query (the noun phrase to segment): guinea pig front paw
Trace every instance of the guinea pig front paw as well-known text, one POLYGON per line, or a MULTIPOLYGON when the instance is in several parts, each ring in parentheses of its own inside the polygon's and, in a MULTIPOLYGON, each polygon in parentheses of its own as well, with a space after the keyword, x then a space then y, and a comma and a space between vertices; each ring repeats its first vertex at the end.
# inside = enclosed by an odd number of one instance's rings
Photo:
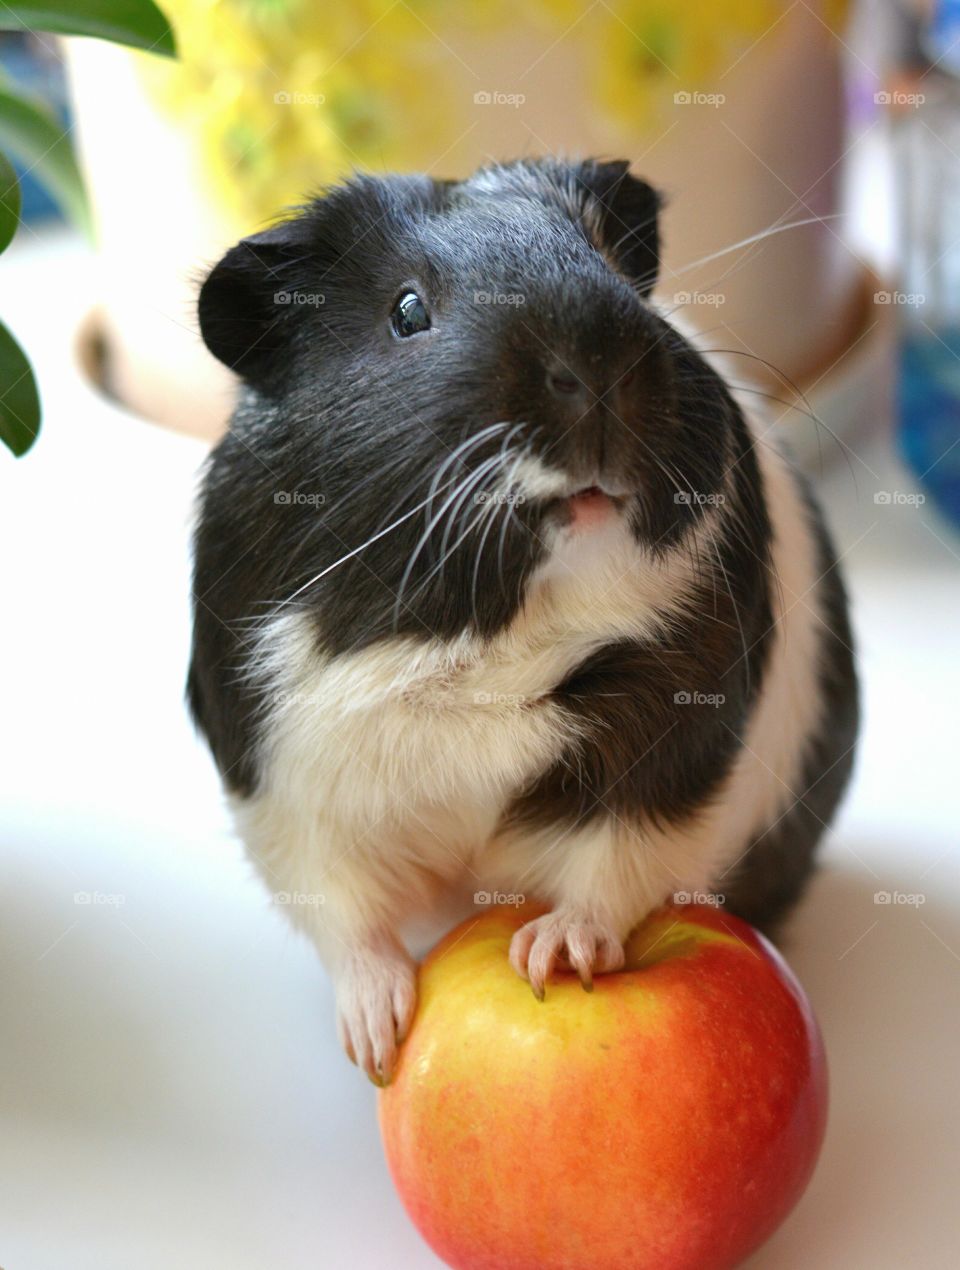
POLYGON ((585 990, 592 990, 594 973, 614 972, 624 964, 623 942, 609 926, 584 914, 559 909, 529 922, 514 934, 510 948, 510 963, 520 976, 526 978, 538 1000, 544 1000, 546 983, 557 964, 562 963, 577 973, 585 990))
POLYGON ((407 1035, 414 1016, 417 1000, 415 963, 404 953, 365 950, 352 955, 339 969, 336 983, 338 1036, 347 1055, 378 1087, 387 1084, 394 1072, 400 1045, 407 1035))

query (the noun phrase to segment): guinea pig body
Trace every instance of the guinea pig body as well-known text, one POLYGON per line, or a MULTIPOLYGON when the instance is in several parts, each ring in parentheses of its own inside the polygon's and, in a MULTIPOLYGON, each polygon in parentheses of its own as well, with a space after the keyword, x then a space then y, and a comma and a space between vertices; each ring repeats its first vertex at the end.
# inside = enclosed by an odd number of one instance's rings
POLYGON ((823 526, 801 482, 741 408, 719 374, 649 300, 658 262, 657 196, 621 164, 540 162, 488 168, 462 184, 403 178, 355 181, 228 253, 201 290, 201 327, 210 348, 247 381, 229 434, 211 456, 196 535, 195 638, 188 697, 223 774, 247 848, 269 887, 314 942, 336 981, 340 1032, 347 1051, 375 1079, 387 1078, 415 1006, 415 970, 401 938, 404 925, 466 879, 470 890, 522 894, 551 908, 516 935, 510 958, 540 996, 556 963, 570 964, 584 980, 621 964, 624 937, 656 905, 681 892, 712 894, 756 924, 772 926, 799 894, 851 766, 858 710, 845 601, 823 526))

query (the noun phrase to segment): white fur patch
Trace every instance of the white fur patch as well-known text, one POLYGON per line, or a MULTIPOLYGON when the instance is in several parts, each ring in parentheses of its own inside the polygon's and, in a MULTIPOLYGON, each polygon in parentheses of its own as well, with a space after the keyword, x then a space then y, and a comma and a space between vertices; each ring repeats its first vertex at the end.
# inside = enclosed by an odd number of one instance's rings
MULTIPOLYGON (((684 605, 697 575, 689 542, 655 562, 642 554, 619 516, 593 532, 559 531, 547 564, 530 585, 526 604, 508 629, 486 643, 466 636, 452 642, 396 638, 357 653, 327 659, 316 649, 308 618, 296 612, 275 617, 263 630, 249 669, 264 689, 269 710, 259 762, 264 773, 260 793, 236 806, 241 830, 272 891, 325 895, 323 904, 292 904, 290 913, 320 941, 325 931, 342 940, 358 930, 373 930, 431 902, 438 888, 477 863, 503 810, 520 789, 551 765, 573 737, 578 723, 548 695, 583 660, 612 639, 654 637, 684 605)), ((703 538, 711 533, 711 512, 694 531, 703 538)))
POLYGON ((550 467, 537 458, 529 455, 521 454, 510 463, 502 479, 502 487, 507 496, 516 490, 522 497, 534 500, 541 500, 564 496, 572 492, 572 484, 569 476, 561 471, 550 467))
MULTIPOLYGON (((240 829, 272 892, 320 897, 315 903, 291 902, 290 912, 333 965, 356 944, 398 926, 465 875, 492 889, 519 892, 582 910, 587 898, 597 919, 624 934, 652 907, 677 890, 709 889, 743 851, 751 836, 796 801, 802 746, 817 720, 816 658, 818 642, 816 548, 799 492, 782 459, 768 447, 758 449, 774 531, 773 558, 779 585, 773 596, 776 625, 765 680, 737 760, 718 798, 691 823, 665 830, 625 825, 611 816, 579 830, 529 830, 493 838, 501 813, 518 793, 554 762, 576 733, 577 720, 549 697, 554 687, 591 653, 613 639, 654 637, 689 602, 698 553, 689 539, 657 562, 642 554, 619 517, 592 531, 558 530, 548 560, 529 587, 527 602, 509 628, 489 641, 391 639, 354 654, 325 658, 315 646, 307 617, 293 612, 276 617, 264 628, 250 669, 268 696, 269 709, 259 761, 264 774, 260 793, 236 806, 240 829)), ((706 557, 719 510, 711 508, 692 531, 706 557)))

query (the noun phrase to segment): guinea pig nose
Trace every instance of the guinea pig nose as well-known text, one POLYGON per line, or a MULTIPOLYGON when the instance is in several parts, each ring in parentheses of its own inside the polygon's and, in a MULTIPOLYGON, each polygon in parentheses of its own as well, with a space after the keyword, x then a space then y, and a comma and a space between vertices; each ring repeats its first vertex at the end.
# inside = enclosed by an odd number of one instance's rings
POLYGON ((573 374, 562 371, 549 371, 547 377, 548 388, 556 395, 562 397, 570 397, 580 393, 584 386, 573 374))

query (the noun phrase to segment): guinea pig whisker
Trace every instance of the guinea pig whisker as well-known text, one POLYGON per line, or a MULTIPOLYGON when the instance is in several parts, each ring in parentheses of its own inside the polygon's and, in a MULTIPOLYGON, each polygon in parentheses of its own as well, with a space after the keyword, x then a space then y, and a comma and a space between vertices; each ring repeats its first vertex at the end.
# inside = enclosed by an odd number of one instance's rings
MULTIPOLYGON (((501 595, 509 604, 510 600, 504 586, 504 559, 506 536, 511 522, 516 522, 518 529, 523 529, 523 525, 516 513, 515 507, 512 502, 506 505, 506 510, 503 516, 499 537, 497 560, 497 574, 501 595)), ((522 583, 518 581, 517 590, 519 600, 522 583)))
POLYGON ((781 576, 772 559, 764 560, 745 539, 742 534, 736 533, 732 519, 725 524, 725 532, 751 554, 758 563, 764 564, 776 587, 780 613, 786 612, 787 604, 781 576))
POLYGON ((477 593, 480 570, 484 553, 491 531, 497 522, 498 516, 510 504, 506 503, 501 504, 492 499, 485 509, 488 514, 487 523, 483 531, 476 553, 472 575, 471 594, 471 608, 475 626, 479 627, 477 608, 477 593))
MULTIPOLYGON (((277 611, 289 604, 315 583, 363 551, 368 547, 394 530, 424 507, 429 500, 425 499, 385 528, 377 532, 361 544, 333 563, 326 567, 301 586, 287 598, 276 605, 277 611)), ((452 477, 448 485, 453 483, 452 477)))
POLYGON ((727 379, 727 386, 737 391, 748 392, 780 405, 784 407, 786 411, 791 411, 804 416, 817 425, 821 425, 822 421, 815 411, 806 409, 797 401, 792 401, 774 394, 766 392, 751 385, 741 383, 727 379))
MULTIPOLYGON (((844 212, 823 216, 816 215, 784 224, 775 222, 767 228, 671 271, 671 278, 673 279, 733 252, 754 245, 780 233, 814 224, 824 224, 829 221, 843 218, 844 212)), ((645 285, 651 281, 656 282, 656 274, 637 280, 637 285, 645 285)))
MULTIPOLYGON (((492 509, 477 550, 473 571, 471 591, 471 606, 475 625, 479 627, 476 603, 478 582, 484 552, 491 532, 497 521, 498 515, 502 516, 501 539, 502 543, 504 528, 509 523, 513 509, 513 502, 510 495, 515 486, 521 463, 532 456, 534 438, 543 429, 541 424, 529 436, 525 446, 514 454, 513 462, 506 475, 505 484, 507 496, 501 503, 493 499, 489 505, 492 509)), ((498 582, 504 599, 508 598, 504 592, 502 574, 502 554, 498 554, 498 582)), ((500 453, 504 453, 503 445, 500 453)))
MULTIPOLYGON (((499 451, 495 457, 496 462, 493 466, 502 467, 505 460, 508 446, 515 435, 523 429, 523 424, 514 424, 503 438, 499 451)), ((465 506, 465 497, 456 507, 448 519, 448 524, 445 530, 441 546, 441 556, 445 552, 452 526, 455 520, 461 513, 465 506)), ((491 469, 485 467, 485 472, 491 469)))
POLYGON ((486 514, 487 510, 486 502, 482 505, 479 514, 461 534, 451 549, 448 544, 454 530, 467 506, 467 501, 472 493, 475 494, 487 475, 501 464, 502 460, 499 454, 487 459, 464 481, 459 494, 458 503, 447 516, 441 543, 440 558, 418 586, 416 594, 438 573, 441 573, 447 561, 486 514))
POLYGON ((727 593, 732 604, 743 651, 743 659, 745 671, 745 684, 747 695, 751 690, 751 678, 747 643, 739 608, 716 541, 711 538, 711 544, 715 557, 723 578, 727 593))
MULTIPOLYGON (((713 353, 725 356, 741 356, 757 361, 774 374, 783 385, 790 390, 806 408, 805 412, 818 429, 818 447, 820 443, 819 430, 826 431, 840 450, 856 487, 856 473, 850 460, 851 456, 855 457, 862 463, 861 457, 837 435, 814 410, 812 404, 804 391, 784 372, 774 364, 754 353, 743 349, 709 349, 697 348, 698 352, 708 355, 713 353)), ((740 385, 733 385, 745 391, 760 392, 760 390, 745 388, 740 385)), ((789 408, 799 409, 793 403, 789 403, 789 408)))
MULTIPOLYGON (((498 453, 486 461, 474 474, 474 479, 465 483, 459 500, 448 516, 441 546, 440 560, 417 586, 414 595, 419 594, 439 572, 441 576, 447 562, 472 533, 486 520, 487 522, 479 554, 475 563, 473 579, 473 610, 476 617, 476 581, 482 551, 501 504, 497 499, 480 500, 475 493, 489 473, 504 468, 510 457, 510 445, 514 437, 526 426, 522 423, 513 425, 503 440, 498 453), (480 510, 461 533, 452 547, 448 547, 450 536, 456 523, 461 521, 471 492, 475 495, 475 501, 481 502, 480 510)), ((509 488, 516 473, 520 455, 514 452, 514 462, 507 480, 509 488)), ((491 483, 490 493, 495 483, 491 483)))
MULTIPOLYGON (((347 505, 356 499, 361 492, 370 485, 383 479, 387 475, 396 473, 397 465, 395 455, 386 462, 378 466, 338 497, 333 507, 302 535, 287 561, 286 573, 288 578, 294 579, 298 562, 304 557, 307 569, 314 567, 312 559, 312 546, 317 536, 325 532, 332 533, 339 538, 331 523, 331 518, 341 505, 347 505)), ((397 515, 411 496, 415 497, 417 482, 413 482, 398 501, 394 501, 387 512, 374 527, 374 535, 397 515)), ((329 479, 336 466, 328 472, 320 472, 314 478, 318 481, 329 479)))
POLYGON ((812 405, 804 392, 796 382, 781 369, 768 360, 749 350, 720 348, 702 349, 697 350, 705 354, 715 354, 725 356, 738 356, 745 357, 758 362, 766 368, 806 406, 812 410, 812 405))
POLYGON ((676 493, 695 493, 688 479, 683 477, 681 473, 671 470, 666 463, 644 439, 634 431, 633 435, 648 454, 652 462, 673 486, 676 493), (677 480, 683 480, 687 487, 685 492, 677 480))
POLYGON ((446 470, 454 465, 457 461, 466 457, 484 441, 493 436, 499 431, 505 432, 510 426, 508 422, 497 422, 468 437, 449 454, 439 466, 431 483, 431 499, 427 514, 427 518, 433 514, 432 502, 436 493, 436 489, 446 470))
POLYGON ((477 467, 464 481, 457 499, 446 518, 440 545, 440 564, 444 560, 447 554, 450 538, 464 513, 469 515, 468 500, 471 494, 476 495, 486 476, 494 469, 499 468, 502 461, 499 454, 490 457, 477 467))
MULTIPOLYGON (((465 487, 459 501, 454 506, 449 514, 443 535, 440 550, 441 565, 446 556, 448 543, 454 525, 459 518, 466 506, 466 501, 472 489, 475 489, 479 481, 465 487)), ((491 467, 502 466, 511 440, 523 428, 523 424, 514 424, 505 435, 501 444, 498 454, 494 457, 496 461, 488 465, 481 465, 484 474, 489 471, 491 467)))
MULTIPOLYGON (((499 460, 497 455, 481 464, 479 469, 470 472, 456 484, 452 494, 447 497, 439 511, 432 516, 420 537, 406 564, 397 593, 393 613, 393 625, 396 630, 405 591, 418 559, 436 527, 444 518, 459 498, 484 476, 490 465, 499 460)), ((422 589, 422 582, 416 591, 422 589)))
MULTIPOLYGON (((424 507, 425 536, 429 536, 431 526, 439 517, 434 517, 434 503, 438 493, 448 489, 459 480, 458 475, 453 475, 445 482, 441 483, 442 478, 457 460, 463 460, 486 439, 509 426, 507 423, 491 425, 462 443, 444 459, 431 479, 427 499, 420 506, 424 507)), ((451 502, 456 496, 456 491, 451 497, 451 502)), ((439 515, 443 514, 443 507, 439 515)))
POLYGON ((641 237, 640 231, 647 229, 654 225, 656 225, 659 219, 659 209, 653 215, 627 228, 625 233, 618 239, 613 244, 609 249, 610 255, 615 258, 623 243, 632 237, 641 237))

